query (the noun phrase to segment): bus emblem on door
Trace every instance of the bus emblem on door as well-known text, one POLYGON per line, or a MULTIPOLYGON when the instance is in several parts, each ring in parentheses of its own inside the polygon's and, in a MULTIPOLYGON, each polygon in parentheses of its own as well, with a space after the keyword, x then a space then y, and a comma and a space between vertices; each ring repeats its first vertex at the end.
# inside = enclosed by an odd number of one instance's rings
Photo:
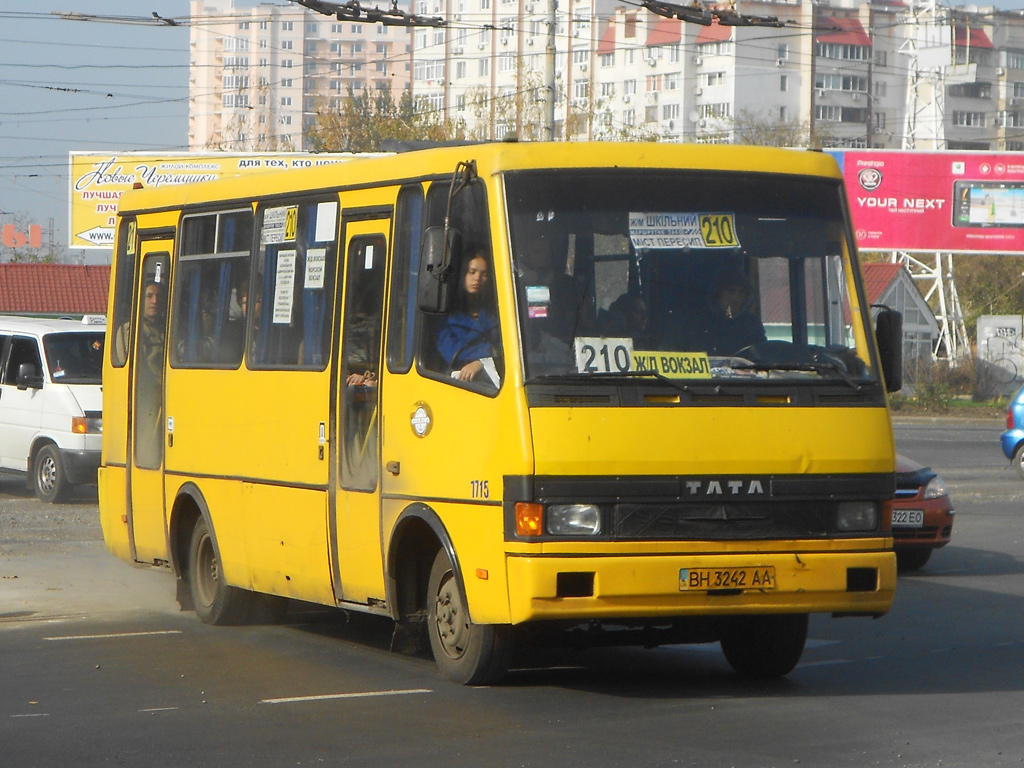
POLYGON ((411 417, 411 425, 414 432, 418 437, 425 437, 429 432, 432 425, 432 418, 430 410, 426 403, 421 402, 416 404, 416 407, 411 417))

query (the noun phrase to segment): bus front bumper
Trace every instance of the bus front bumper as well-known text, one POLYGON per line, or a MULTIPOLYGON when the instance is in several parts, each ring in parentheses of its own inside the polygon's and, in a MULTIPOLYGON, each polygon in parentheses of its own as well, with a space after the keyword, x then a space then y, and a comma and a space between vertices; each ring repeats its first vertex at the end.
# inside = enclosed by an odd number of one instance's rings
POLYGON ((880 616, 890 611, 896 585, 896 561, 892 551, 826 552, 774 554, 677 555, 565 557, 509 554, 507 561, 511 623, 544 620, 602 620, 766 613, 825 613, 880 616))

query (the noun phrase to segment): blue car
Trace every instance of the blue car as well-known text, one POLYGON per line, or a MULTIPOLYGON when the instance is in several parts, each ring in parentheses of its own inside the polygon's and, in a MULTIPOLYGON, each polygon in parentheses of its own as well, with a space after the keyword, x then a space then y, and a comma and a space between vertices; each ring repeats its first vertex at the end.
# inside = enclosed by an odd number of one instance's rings
POLYGON ((1012 398, 1007 408, 1006 429, 1000 436, 1001 448, 1006 457, 1012 461, 1014 467, 1020 476, 1024 479, 1024 388, 1021 388, 1012 398))

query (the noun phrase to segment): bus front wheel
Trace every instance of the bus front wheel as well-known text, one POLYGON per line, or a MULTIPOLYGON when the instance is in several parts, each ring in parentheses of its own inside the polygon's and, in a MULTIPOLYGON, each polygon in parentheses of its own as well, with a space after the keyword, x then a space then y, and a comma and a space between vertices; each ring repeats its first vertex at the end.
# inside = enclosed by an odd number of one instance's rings
POLYGON ((221 567, 209 525, 204 518, 199 518, 193 530, 189 551, 188 578, 190 593, 196 613, 203 622, 213 625, 240 624, 247 619, 253 607, 254 594, 245 590, 229 586, 224 582, 221 567))
POLYGON ((435 558, 428 581, 428 630, 431 647, 437 666, 444 676, 457 683, 468 685, 482 685, 498 682, 506 673, 512 653, 512 628, 508 625, 485 625, 471 623, 466 605, 459 589, 453 568, 444 550, 440 550, 435 558))
POLYGON ((738 616, 731 619, 726 630, 720 640, 725 657, 734 671, 744 677, 752 679, 765 679, 781 677, 792 671, 800 660, 806 641, 808 626, 808 614, 791 615, 762 615, 738 616))

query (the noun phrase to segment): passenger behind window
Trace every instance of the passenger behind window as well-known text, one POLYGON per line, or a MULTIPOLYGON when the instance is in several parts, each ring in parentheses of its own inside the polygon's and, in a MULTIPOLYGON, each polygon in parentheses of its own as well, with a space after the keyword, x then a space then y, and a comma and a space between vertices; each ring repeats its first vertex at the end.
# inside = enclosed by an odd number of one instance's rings
POLYGON ((608 338, 632 338, 634 342, 642 344, 648 323, 648 313, 646 303, 642 297, 636 294, 624 293, 614 300, 608 309, 599 311, 598 322, 598 329, 601 335, 608 338))
POLYGON ((495 361, 501 358, 498 322, 492 299, 493 294, 490 288, 490 263, 484 250, 477 250, 465 263, 453 309, 440 330, 437 340, 437 348, 443 359, 451 370, 452 378, 462 381, 490 381, 495 387, 499 386, 500 378, 495 361))

